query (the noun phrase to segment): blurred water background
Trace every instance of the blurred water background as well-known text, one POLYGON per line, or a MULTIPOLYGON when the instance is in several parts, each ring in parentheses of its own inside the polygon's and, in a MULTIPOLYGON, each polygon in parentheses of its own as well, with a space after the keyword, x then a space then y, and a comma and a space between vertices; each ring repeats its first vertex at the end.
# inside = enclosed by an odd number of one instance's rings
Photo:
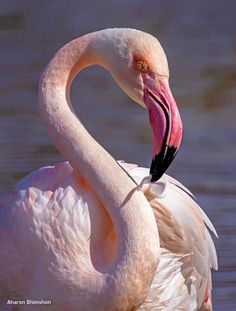
MULTIPOLYGON (((181 150, 168 172, 189 187, 214 223, 220 238, 215 241, 219 257, 219 271, 213 274, 213 282, 214 310, 219 311, 225 310, 232 311, 236 310, 236 219, 235 211, 236 199, 236 102, 236 20, 235 16, 236 2, 232 0, 189 1, 185 0, 172 1, 164 0, 153 1, 125 0, 111 2, 103 0, 91 2, 83 0, 51 1, 1 0, 0 6, 0 186, 2 193, 10 190, 17 180, 33 170, 62 160, 61 156, 50 143, 37 112, 37 88, 40 74, 51 56, 66 42, 82 34, 109 27, 132 27, 151 33, 159 38, 168 56, 170 66, 172 90, 180 109, 184 125, 184 135, 181 150)), ((73 103, 91 134, 116 158, 146 166, 150 164, 150 134, 145 111, 135 104, 119 89, 106 72, 99 68, 93 67, 81 73, 73 85, 72 94, 73 103)))

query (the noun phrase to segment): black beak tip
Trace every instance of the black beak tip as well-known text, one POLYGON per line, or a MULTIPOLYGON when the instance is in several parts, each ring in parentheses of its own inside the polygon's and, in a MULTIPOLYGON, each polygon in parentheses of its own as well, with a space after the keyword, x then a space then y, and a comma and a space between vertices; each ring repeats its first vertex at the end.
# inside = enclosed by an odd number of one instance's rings
POLYGON ((157 181, 161 178, 163 174, 161 174, 157 175, 159 174, 155 175, 151 174, 151 181, 152 183, 157 181))
POLYGON ((151 182, 155 182, 159 180, 162 176, 164 174, 164 170, 162 168, 160 161, 158 161, 157 156, 152 160, 150 171, 151 178, 151 182))
POLYGON ((155 182, 159 180, 165 172, 175 157, 177 152, 177 148, 173 146, 167 148, 167 151, 164 157, 163 156, 163 152, 161 152, 154 157, 151 164, 150 171, 151 178, 151 182, 155 182))

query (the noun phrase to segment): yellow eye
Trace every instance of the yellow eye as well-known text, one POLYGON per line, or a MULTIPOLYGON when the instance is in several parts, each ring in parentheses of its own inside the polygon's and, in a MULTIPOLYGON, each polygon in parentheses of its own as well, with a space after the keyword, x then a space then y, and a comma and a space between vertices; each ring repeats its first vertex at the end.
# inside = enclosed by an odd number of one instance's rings
POLYGON ((140 60, 138 61, 137 61, 136 65, 136 69, 140 71, 145 72, 147 70, 147 66, 146 62, 140 60))

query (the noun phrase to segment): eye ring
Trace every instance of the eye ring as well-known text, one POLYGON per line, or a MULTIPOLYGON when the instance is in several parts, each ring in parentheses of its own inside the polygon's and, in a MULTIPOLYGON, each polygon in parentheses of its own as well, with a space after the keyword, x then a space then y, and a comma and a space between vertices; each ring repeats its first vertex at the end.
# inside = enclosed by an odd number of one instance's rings
POLYGON ((146 62, 145 62, 141 60, 140 60, 136 62, 136 68, 137 70, 142 72, 146 72, 147 68, 147 66, 146 62))

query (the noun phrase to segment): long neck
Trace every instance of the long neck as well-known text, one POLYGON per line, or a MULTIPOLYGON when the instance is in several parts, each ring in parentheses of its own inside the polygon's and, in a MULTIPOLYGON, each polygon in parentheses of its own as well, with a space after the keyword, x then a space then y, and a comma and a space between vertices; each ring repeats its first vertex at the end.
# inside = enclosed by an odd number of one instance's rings
MULTIPOLYGON (((116 162, 90 135, 86 130, 73 110, 70 100, 70 84, 79 71, 90 65, 96 64, 104 66, 102 51, 106 46, 103 40, 99 41, 99 31, 74 40, 67 44, 55 55, 46 68, 42 76, 39 92, 39 103, 40 111, 49 134, 55 145, 70 163, 75 171, 79 171, 83 178, 88 181, 104 205, 113 222, 118 242, 118 248, 116 257, 106 274, 102 276, 96 271, 96 281, 98 285, 100 278, 102 287, 98 290, 101 310, 129 310, 141 304, 146 295, 156 269, 158 260, 158 247, 159 243, 156 225, 152 211, 142 192, 135 189, 135 184, 119 166, 116 162)), ((90 301, 95 301, 95 293, 90 301)))

